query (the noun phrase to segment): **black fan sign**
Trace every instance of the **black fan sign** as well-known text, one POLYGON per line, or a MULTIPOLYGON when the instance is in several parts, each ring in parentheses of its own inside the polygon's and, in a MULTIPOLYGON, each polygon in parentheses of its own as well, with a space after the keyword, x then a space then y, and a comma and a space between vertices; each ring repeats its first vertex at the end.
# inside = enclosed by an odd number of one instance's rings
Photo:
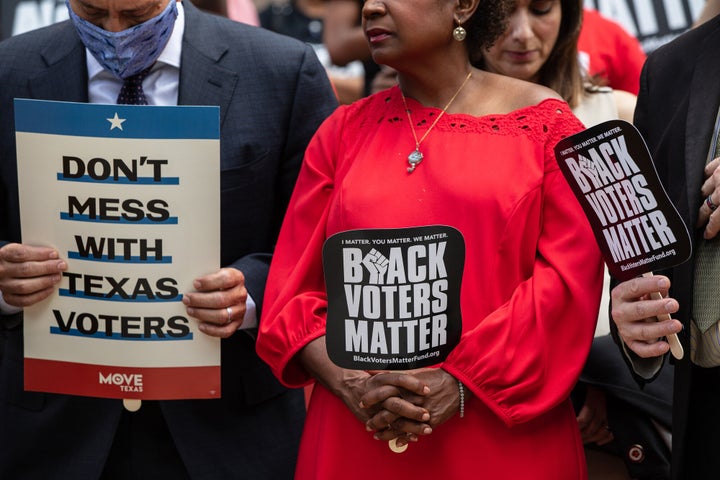
POLYGON ((461 233, 453 227, 435 225, 407 228, 351 230, 336 234, 327 239, 323 248, 323 262, 328 300, 326 335, 327 349, 331 361, 343 368, 369 370, 406 370, 429 366, 443 361, 459 341, 462 329, 462 320, 460 308, 460 290, 465 258, 465 244, 461 233))
POLYGON ((612 120, 600 124, 562 140, 555 147, 555 154, 561 170, 585 212, 610 273, 616 278, 622 281, 656 270, 668 268, 682 263, 691 257, 691 240, 687 229, 660 182, 649 152, 643 138, 633 125, 621 120, 612 120))

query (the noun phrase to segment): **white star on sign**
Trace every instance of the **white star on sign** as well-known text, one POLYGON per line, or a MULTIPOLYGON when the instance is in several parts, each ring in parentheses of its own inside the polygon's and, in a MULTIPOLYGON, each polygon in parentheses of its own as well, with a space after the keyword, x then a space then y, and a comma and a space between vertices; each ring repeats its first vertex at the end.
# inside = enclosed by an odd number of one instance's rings
POLYGON ((122 123, 126 121, 126 119, 121 119, 119 118, 117 113, 116 112, 113 118, 107 118, 106 120, 110 122, 111 124, 110 130, 117 128, 118 128, 123 131, 122 123))

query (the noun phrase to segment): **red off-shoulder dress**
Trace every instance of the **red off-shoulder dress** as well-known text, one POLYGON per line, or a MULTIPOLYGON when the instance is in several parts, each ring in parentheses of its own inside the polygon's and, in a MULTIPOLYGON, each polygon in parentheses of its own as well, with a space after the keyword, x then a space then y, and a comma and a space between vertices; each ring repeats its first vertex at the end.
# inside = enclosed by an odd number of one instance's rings
MULTIPOLYGON (((312 394, 295 478, 312 480, 441 479, 576 480, 587 478, 581 438, 568 395, 585 362, 595 329, 602 279, 601 256, 586 218, 558 168, 552 149, 557 141, 584 128, 564 102, 552 99, 506 114, 477 117, 461 114, 445 114, 420 145, 425 158, 413 173, 407 173, 407 157, 415 145, 397 86, 348 106, 340 107, 320 128, 309 147, 277 245, 266 290, 257 349, 283 384, 300 387, 313 381, 296 358, 299 349, 325 333, 327 304, 321 250, 326 237, 350 229, 387 228, 446 224, 460 230, 467 244, 461 296, 463 330, 461 340, 441 366, 472 390, 462 419, 458 414, 400 454, 393 453, 385 442, 375 440, 337 397, 318 384, 312 394)), ((408 99, 419 139, 441 111, 408 99)))

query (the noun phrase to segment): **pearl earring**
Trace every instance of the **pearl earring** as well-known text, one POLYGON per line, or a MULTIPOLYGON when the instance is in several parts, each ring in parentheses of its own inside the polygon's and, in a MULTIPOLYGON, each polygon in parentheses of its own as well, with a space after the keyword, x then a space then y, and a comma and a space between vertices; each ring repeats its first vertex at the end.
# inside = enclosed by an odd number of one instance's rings
POLYGON ((453 37, 456 41, 463 42, 466 37, 467 33, 465 29, 461 26, 459 26, 454 29, 452 33, 453 37))

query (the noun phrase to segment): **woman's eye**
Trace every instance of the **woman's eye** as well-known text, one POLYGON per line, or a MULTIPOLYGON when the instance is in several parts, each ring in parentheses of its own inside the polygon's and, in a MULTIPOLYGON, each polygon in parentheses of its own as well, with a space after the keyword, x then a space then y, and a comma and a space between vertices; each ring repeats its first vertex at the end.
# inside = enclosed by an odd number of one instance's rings
POLYGON ((554 3, 553 1, 542 0, 540 1, 533 1, 530 6, 530 9, 533 14, 540 15, 547 14, 552 10, 554 3))

